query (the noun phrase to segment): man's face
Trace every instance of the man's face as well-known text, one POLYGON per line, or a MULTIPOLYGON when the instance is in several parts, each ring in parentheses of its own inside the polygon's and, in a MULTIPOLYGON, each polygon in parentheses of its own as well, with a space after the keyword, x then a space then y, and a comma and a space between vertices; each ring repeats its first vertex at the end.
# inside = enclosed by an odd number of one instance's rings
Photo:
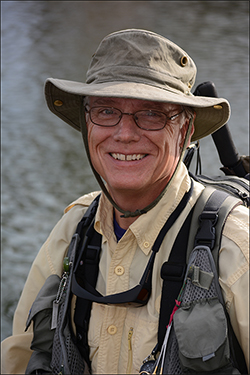
MULTIPOLYGON (((141 194, 145 195, 149 194, 152 200, 159 195, 166 185, 173 173, 177 164, 183 144, 188 125, 188 121, 184 112, 179 116, 171 121, 162 130, 150 131, 141 129, 136 125, 132 116, 124 115, 121 120, 116 126, 110 127, 102 127, 92 123, 88 114, 86 114, 86 119, 88 131, 88 140, 90 153, 93 166, 96 170, 108 184, 109 190, 114 199, 119 194, 141 194)), ((88 107, 101 106, 114 107, 126 113, 133 113, 140 110, 150 109, 164 112, 169 117, 181 112, 183 108, 179 105, 167 103, 151 102, 142 100, 118 98, 112 98, 90 97, 88 107)))

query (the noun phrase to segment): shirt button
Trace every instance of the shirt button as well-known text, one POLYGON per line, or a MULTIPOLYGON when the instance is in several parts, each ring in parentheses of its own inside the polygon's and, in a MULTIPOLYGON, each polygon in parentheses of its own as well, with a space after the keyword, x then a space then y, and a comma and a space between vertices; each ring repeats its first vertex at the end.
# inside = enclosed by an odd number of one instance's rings
POLYGON ((108 332, 111 336, 112 335, 116 334, 117 331, 117 327, 114 325, 110 325, 108 328, 108 332))
POLYGON ((145 241, 143 245, 144 245, 145 248, 148 248, 150 245, 151 244, 147 241, 145 241))
POLYGON ((125 271, 123 266, 122 266, 118 265, 120 266, 115 267, 115 274, 119 276, 123 275, 125 271))

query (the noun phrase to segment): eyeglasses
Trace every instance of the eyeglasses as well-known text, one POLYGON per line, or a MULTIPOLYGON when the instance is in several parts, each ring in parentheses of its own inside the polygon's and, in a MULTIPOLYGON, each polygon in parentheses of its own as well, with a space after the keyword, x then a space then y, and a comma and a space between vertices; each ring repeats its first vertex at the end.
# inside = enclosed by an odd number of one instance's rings
POLYGON ((89 114, 91 122, 96 125, 106 127, 112 127, 117 125, 121 120, 124 115, 134 116, 133 117, 136 125, 141 129, 151 131, 161 130, 165 127, 167 123, 172 121, 176 119, 184 110, 170 117, 166 113, 155 110, 141 110, 134 113, 125 113, 118 109, 112 107, 98 106, 87 109, 85 105, 85 111, 89 114))

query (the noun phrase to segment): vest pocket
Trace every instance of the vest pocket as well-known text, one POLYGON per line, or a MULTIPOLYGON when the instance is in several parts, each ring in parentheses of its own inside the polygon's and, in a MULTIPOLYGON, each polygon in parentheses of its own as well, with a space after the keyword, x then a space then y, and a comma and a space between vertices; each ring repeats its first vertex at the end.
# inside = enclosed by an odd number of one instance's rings
POLYGON ((174 316, 174 327, 179 349, 179 355, 181 364, 184 369, 199 371, 212 371, 228 365, 230 362, 229 356, 230 356, 228 339, 227 336, 227 323, 225 313, 223 307, 216 297, 209 300, 201 300, 194 303, 183 306, 177 310, 174 316))
POLYGON ((26 370, 26 374, 29 374, 38 369, 48 373, 52 372, 50 365, 53 341, 55 330, 51 330, 52 314, 53 302, 56 298, 60 282, 60 277, 54 273, 48 277, 32 305, 26 324, 26 331, 33 320, 33 338, 30 349, 34 350, 26 370))

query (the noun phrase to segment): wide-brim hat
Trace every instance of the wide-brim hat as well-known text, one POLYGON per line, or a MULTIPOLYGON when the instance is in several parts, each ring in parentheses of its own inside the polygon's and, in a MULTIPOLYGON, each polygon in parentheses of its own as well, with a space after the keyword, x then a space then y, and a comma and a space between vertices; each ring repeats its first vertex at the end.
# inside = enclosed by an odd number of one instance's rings
POLYGON ((48 107, 56 115, 74 128, 80 131, 80 110, 83 97, 87 96, 116 97, 147 100, 152 101, 173 103, 194 108, 196 115, 194 126, 195 130, 191 141, 200 139, 216 131, 227 122, 230 116, 230 105, 226 99, 194 96, 191 92, 196 76, 196 66, 191 57, 182 49, 171 41, 162 36, 147 30, 129 29, 112 33, 103 39, 92 58, 87 74, 86 83, 50 78, 46 80, 45 87, 45 95, 48 107))

